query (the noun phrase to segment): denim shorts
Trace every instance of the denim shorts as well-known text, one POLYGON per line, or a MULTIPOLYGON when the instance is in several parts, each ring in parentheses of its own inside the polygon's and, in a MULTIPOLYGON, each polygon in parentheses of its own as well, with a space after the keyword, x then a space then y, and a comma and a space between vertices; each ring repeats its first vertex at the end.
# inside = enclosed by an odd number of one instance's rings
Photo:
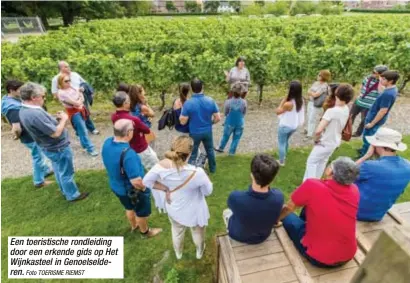
POLYGON ((144 192, 140 191, 139 194, 139 201, 137 205, 133 205, 130 198, 126 195, 125 196, 121 196, 117 194, 115 194, 119 199, 121 203, 127 211, 128 210, 134 210, 137 216, 140 217, 148 217, 151 213, 151 191, 148 187, 144 192))

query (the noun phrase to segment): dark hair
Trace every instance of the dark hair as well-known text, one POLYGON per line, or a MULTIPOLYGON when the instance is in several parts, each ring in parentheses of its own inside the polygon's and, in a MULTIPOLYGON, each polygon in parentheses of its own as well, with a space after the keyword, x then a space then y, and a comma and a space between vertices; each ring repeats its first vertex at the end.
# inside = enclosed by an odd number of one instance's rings
POLYGON ((236 82, 238 83, 233 84, 231 88, 231 92, 232 92, 234 97, 237 98, 238 98, 244 93, 244 89, 243 85, 240 82, 236 82))
POLYGON ((200 79, 196 78, 194 78, 191 82, 191 87, 193 92, 196 93, 200 93, 202 91, 203 87, 203 83, 200 79))
POLYGON ((386 71, 381 74, 381 77, 385 78, 388 81, 393 81, 393 84, 397 84, 396 83, 400 77, 399 73, 397 71, 391 70, 390 71, 386 71))
POLYGON ((245 64, 245 58, 241 56, 239 57, 238 57, 236 61, 235 66, 238 66, 239 62, 244 62, 245 64))
POLYGON ((116 90, 119 91, 123 91, 127 93, 129 92, 129 85, 123 82, 120 82, 116 90))
POLYGON ((129 88, 128 94, 130 98, 130 107, 131 111, 135 111, 137 104, 141 104, 143 103, 140 99, 140 95, 144 90, 142 86, 137 84, 138 85, 130 85, 129 88))
POLYGON ((189 84, 184 82, 179 84, 179 93, 181 104, 184 104, 187 99, 188 94, 190 89, 190 85, 189 84))
POLYGON ((341 84, 337 83, 331 83, 330 85, 329 83, 330 92, 329 99, 333 101, 335 101, 336 97, 336 90, 339 86, 341 84))
POLYGON ((112 100, 113 104, 118 108, 123 107, 124 103, 127 99, 128 94, 126 92, 122 91, 117 91, 119 92, 116 92, 112 100))
POLYGON ((286 101, 290 101, 293 99, 295 100, 296 104, 296 109, 298 113, 301 109, 303 105, 302 89, 302 85, 299 81, 295 80, 296 81, 291 81, 289 87, 289 91, 287 96, 286 101))
POLYGON ((273 157, 266 154, 256 154, 252 160, 251 165, 251 171, 256 183, 263 187, 269 185, 273 180, 277 173, 279 169, 279 165, 277 161, 273 157))
POLYGON ((337 88, 335 92, 336 98, 337 96, 340 100, 346 102, 344 103, 349 103, 353 97, 354 95, 354 91, 353 87, 349 84, 345 83, 341 83, 337 88))
POLYGON ((17 91, 20 87, 24 85, 24 83, 20 81, 16 80, 7 80, 6 83, 6 87, 7 93, 10 93, 12 91, 17 91))

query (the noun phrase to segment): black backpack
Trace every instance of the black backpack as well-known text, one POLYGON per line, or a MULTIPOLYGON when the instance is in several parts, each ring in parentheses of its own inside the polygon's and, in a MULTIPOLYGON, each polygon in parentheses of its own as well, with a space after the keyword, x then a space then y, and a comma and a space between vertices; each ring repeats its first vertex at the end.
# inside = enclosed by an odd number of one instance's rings
POLYGON ((162 116, 158 122, 158 130, 162 130, 166 127, 167 127, 171 130, 172 130, 177 122, 177 119, 175 111, 172 107, 163 112, 162 116))

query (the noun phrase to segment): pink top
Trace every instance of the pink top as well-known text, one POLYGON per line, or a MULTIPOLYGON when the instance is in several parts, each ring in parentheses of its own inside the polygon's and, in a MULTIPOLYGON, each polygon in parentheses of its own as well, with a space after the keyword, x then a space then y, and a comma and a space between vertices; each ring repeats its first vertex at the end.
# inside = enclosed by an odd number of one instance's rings
POLYGON ((58 98, 65 108, 76 108, 81 109, 82 107, 83 106, 77 107, 76 107, 70 104, 65 103, 64 101, 68 99, 73 100, 79 100, 80 96, 80 92, 74 88, 71 87, 67 89, 59 89, 58 92, 58 98))

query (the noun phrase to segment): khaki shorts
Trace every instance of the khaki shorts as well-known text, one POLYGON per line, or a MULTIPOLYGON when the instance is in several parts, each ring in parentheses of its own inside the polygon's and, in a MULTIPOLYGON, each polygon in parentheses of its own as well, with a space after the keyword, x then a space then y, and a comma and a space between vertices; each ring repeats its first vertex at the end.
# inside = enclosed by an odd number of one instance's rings
POLYGON ((156 153, 152 149, 149 145, 146 150, 140 153, 139 154, 142 163, 145 169, 148 171, 153 167, 159 162, 159 160, 156 153))

